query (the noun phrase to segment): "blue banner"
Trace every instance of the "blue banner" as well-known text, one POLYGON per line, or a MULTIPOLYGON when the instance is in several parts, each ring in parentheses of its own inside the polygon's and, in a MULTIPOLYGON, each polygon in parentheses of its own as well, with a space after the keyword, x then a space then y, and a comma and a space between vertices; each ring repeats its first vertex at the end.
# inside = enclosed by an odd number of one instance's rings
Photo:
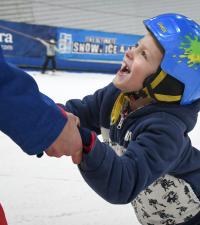
POLYGON ((55 27, 22 23, 4 21, 0 21, 0 44, 3 50, 4 54, 8 61, 17 65, 17 66, 38 69, 40 69, 44 61, 46 53, 46 47, 37 39, 39 38, 45 41, 52 39, 56 40, 58 51, 56 55, 57 69, 68 70, 85 71, 106 72, 115 73, 118 68, 119 68, 125 52, 128 48, 136 43, 143 36, 137 35, 125 34, 77 29, 70 29, 62 27, 55 27))

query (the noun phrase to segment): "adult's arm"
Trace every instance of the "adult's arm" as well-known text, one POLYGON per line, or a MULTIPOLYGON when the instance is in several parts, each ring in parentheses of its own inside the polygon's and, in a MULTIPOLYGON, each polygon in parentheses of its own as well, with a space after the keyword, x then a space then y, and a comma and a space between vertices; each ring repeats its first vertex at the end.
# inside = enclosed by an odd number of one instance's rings
MULTIPOLYGON (((44 150, 48 149, 51 152, 49 148, 53 146, 56 150, 59 145, 61 137, 65 137, 65 144, 67 141, 67 137, 70 141, 70 137, 64 136, 67 126, 67 118, 52 100, 40 92, 36 83, 33 78, 23 71, 15 67, 8 64, 5 60, 0 49, 0 130, 7 135, 17 144, 21 147, 23 151, 30 155, 39 154, 44 150)), ((69 136, 70 132, 68 132, 69 136)))

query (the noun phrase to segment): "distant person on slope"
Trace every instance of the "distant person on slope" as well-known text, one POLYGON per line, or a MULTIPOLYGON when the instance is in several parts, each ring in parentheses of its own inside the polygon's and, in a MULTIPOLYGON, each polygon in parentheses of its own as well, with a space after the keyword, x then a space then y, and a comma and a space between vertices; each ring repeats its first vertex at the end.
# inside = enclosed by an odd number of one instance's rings
POLYGON ((55 72, 56 68, 56 62, 55 58, 56 52, 59 52, 59 50, 56 46, 56 41, 53 39, 48 40, 50 41, 45 41, 39 38, 36 39, 41 42, 44 46, 45 44, 46 50, 46 55, 44 63, 42 67, 42 73, 44 74, 46 70, 49 63, 49 61, 51 61, 52 67, 52 71, 55 72))

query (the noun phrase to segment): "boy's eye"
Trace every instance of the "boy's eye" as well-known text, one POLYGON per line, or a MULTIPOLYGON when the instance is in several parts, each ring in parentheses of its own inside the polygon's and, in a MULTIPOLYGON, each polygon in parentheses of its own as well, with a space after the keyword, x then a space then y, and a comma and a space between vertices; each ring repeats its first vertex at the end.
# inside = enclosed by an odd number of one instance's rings
POLYGON ((142 51, 141 54, 146 60, 147 58, 147 56, 145 51, 142 51))

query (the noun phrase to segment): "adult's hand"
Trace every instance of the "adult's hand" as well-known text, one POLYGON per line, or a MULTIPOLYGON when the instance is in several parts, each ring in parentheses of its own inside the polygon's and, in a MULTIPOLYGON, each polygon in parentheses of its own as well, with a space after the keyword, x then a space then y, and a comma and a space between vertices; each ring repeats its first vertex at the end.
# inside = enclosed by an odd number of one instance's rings
POLYGON ((80 164, 82 157, 82 142, 81 137, 79 131, 77 127, 80 123, 78 117, 77 117, 71 113, 67 113, 67 116, 68 120, 65 126, 60 134, 51 146, 45 151, 48 156, 56 157, 60 157, 64 155, 70 156, 72 157, 72 161, 76 164, 80 164))

